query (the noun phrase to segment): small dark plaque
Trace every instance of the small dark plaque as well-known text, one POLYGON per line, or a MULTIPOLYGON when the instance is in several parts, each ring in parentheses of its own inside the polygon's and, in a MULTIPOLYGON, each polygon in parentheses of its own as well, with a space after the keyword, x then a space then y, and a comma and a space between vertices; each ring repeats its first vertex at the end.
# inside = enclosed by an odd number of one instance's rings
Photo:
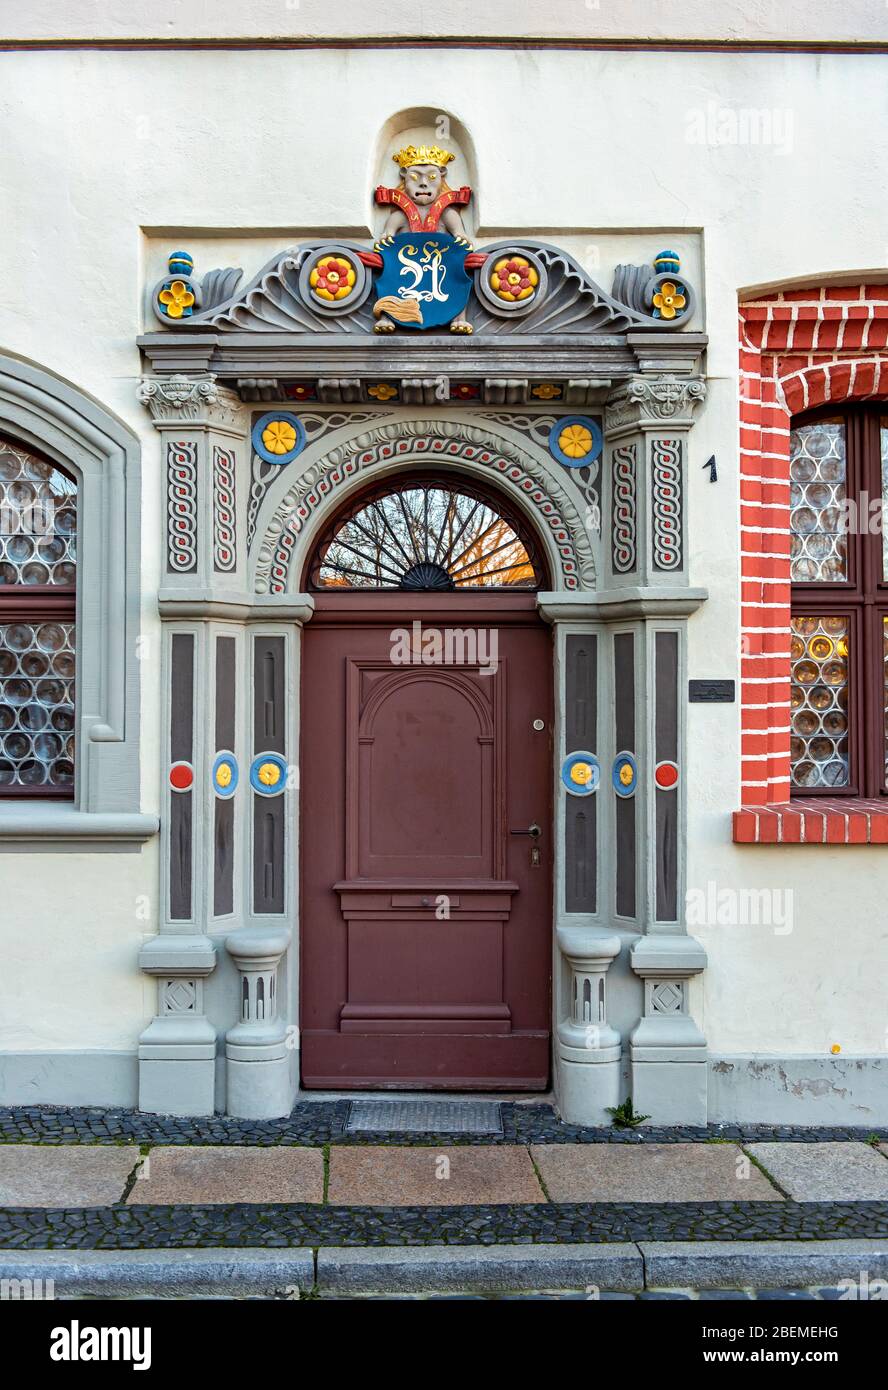
POLYGON ((735 699, 735 681, 731 679, 691 679, 689 683, 689 701, 693 703, 733 703, 735 699))

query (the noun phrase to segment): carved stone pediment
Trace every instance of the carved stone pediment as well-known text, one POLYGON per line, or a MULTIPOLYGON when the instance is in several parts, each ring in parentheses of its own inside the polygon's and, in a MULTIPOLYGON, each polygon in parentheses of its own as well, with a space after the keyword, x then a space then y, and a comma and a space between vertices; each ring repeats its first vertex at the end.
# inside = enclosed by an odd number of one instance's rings
POLYGON ((392 156, 400 174, 397 186, 378 185, 373 199, 386 212, 379 237, 372 245, 345 238, 312 239, 282 250, 245 284, 242 270, 227 267, 198 273, 187 250, 170 253, 166 274, 151 290, 150 308, 161 329, 138 340, 152 366, 158 373, 205 372, 237 385, 242 400, 312 400, 323 404, 392 403, 411 405, 477 400, 492 405, 596 404, 613 385, 639 372, 693 373, 706 340, 699 332, 685 331, 695 316, 695 295, 675 250, 659 250, 648 265, 618 265, 608 292, 568 250, 535 238, 514 237, 473 248, 463 213, 475 196, 469 185, 449 186, 445 174, 456 154, 435 144, 410 144, 392 156))
MULTIPOLYGON (((668 318, 654 304, 663 275, 646 266, 619 266, 615 276, 615 294, 606 293, 570 253, 541 240, 500 240, 466 256, 473 274, 473 289, 464 314, 474 333, 535 335, 624 333, 632 329, 672 332, 690 319, 694 305, 693 291, 682 276, 681 309, 668 318), (509 259, 530 264, 538 271, 533 300, 527 304, 499 300, 490 288, 491 266, 509 259)), ((209 271, 198 284, 192 276, 182 279, 197 290, 191 312, 172 319, 159 298, 170 277, 161 281, 152 298, 159 321, 178 331, 198 332, 366 334, 375 330, 371 272, 380 256, 351 241, 311 241, 282 252, 266 264, 252 280, 242 286, 243 271, 231 268, 209 271), (311 267, 336 257, 356 270, 356 282, 342 301, 319 301, 311 282, 311 267)))

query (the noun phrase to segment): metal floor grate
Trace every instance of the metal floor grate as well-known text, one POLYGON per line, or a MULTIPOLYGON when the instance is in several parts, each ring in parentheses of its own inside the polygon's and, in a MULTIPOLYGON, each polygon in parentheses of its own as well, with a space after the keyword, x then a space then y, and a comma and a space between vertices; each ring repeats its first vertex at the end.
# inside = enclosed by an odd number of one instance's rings
POLYGON ((495 1102, 475 1101, 401 1100, 352 1100, 345 1128, 347 1132, 464 1133, 501 1135, 503 1131, 500 1103, 495 1102))

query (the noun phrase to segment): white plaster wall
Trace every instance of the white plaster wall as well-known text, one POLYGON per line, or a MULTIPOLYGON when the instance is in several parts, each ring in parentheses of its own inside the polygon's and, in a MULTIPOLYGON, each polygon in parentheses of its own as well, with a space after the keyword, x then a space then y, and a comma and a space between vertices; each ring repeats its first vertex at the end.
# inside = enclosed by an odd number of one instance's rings
POLYGON ((8 4, 0 18, 2 36, 16 39, 103 38, 117 40, 150 38, 174 42, 175 38, 265 40, 327 37, 452 36, 487 36, 500 39, 521 35, 566 39, 668 39, 843 40, 856 42, 884 36, 877 5, 864 0, 786 0, 684 0, 680 7, 671 0, 524 0, 489 0, 481 7, 473 0, 450 0, 447 5, 418 5, 415 0, 251 0, 248 6, 241 0, 67 0, 63 8, 53 0, 30 0, 26 6, 8 4))
MULTIPOLYGON (((143 631, 150 640, 143 676, 143 809, 158 807, 159 650, 154 598, 160 567, 159 440, 134 398, 146 279, 155 277, 165 249, 180 245, 196 253, 199 269, 233 262, 253 271, 277 247, 307 235, 366 232, 378 130, 399 110, 422 105, 458 117, 475 143, 480 237, 517 232, 596 252, 605 289, 614 263, 680 243, 705 301, 710 395, 693 433, 688 506, 693 583, 708 587, 712 599, 690 624, 690 676, 738 676, 736 309, 738 288, 796 278, 876 272, 887 260, 884 218, 888 100, 885 59, 875 55, 366 49, 350 51, 9 51, 0 53, 0 268, 0 347, 66 376, 137 430, 143 441, 143 631), (688 143, 694 120, 747 110, 777 112, 782 141, 766 146, 688 143), (721 481, 711 486, 700 466, 715 452, 721 481)), ((690 707, 688 886, 793 887, 796 917, 790 935, 715 926, 700 930, 712 963, 696 994, 715 1051, 825 1051, 834 1038, 847 1053, 885 1047, 886 862, 880 850, 755 850, 730 844, 730 813, 738 803, 738 706, 690 707)), ((4 1048, 133 1046, 152 1008, 151 991, 134 968, 139 937, 156 923, 156 846, 137 854, 2 856, 4 956, 0 1000, 4 1048), (147 895, 152 920, 140 921, 133 903, 147 895)), ((83 4, 65 7, 75 33, 88 33, 83 4)), ((835 19, 839 38, 858 11, 846 6, 835 19)), ((799 21, 818 7, 791 5, 781 10, 799 21)), ((3 16, 5 33, 24 23, 22 10, 3 16)), ((496 32, 516 32, 516 14, 496 32)))

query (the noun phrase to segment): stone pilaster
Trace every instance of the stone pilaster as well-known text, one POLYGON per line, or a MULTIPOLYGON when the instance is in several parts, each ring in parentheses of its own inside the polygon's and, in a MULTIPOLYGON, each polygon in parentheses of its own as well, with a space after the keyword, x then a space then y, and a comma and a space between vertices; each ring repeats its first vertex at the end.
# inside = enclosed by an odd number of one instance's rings
POLYGON ((244 538, 246 495, 243 461, 244 431, 240 401, 208 375, 143 378, 137 393, 160 436, 165 527, 160 597, 163 622, 161 659, 163 698, 161 785, 161 906, 159 935, 144 946, 139 957, 140 968, 158 980, 158 1014, 140 1039, 140 1108, 188 1114, 213 1114, 217 1032, 204 1014, 204 984, 216 967, 216 950, 210 934, 220 894, 214 872, 217 843, 230 858, 238 829, 232 815, 219 820, 213 783, 217 702, 223 702, 226 747, 236 758, 241 740, 231 689, 238 678, 234 640, 220 652, 217 629, 196 611, 171 617, 164 612, 164 598, 184 593, 198 600, 217 599, 243 584, 246 568, 244 538))
POLYGON ((606 412, 606 442, 609 465, 604 546, 609 588, 644 594, 634 622, 614 626, 614 640, 623 647, 615 656, 615 697, 618 713, 631 693, 635 709, 629 752, 637 769, 631 795, 635 812, 620 808, 624 829, 631 819, 636 846, 636 884, 623 894, 624 910, 640 934, 628 952, 631 968, 644 984, 644 1015, 630 1035, 632 1097, 635 1110, 650 1115, 653 1123, 706 1123, 706 1042, 688 1010, 689 981, 706 967, 705 951, 686 931, 684 907, 686 826, 685 780, 686 620, 680 613, 680 592, 688 592, 687 488, 689 440, 694 408, 706 396, 703 380, 660 375, 633 378, 610 395, 606 412))

